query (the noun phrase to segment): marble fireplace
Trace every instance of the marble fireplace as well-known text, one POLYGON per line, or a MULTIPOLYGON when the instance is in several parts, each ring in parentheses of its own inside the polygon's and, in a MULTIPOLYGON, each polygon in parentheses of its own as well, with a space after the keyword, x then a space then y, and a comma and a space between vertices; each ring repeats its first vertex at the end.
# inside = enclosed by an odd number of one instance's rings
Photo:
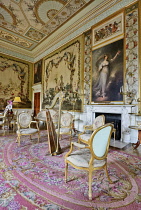
POLYGON ((85 107, 83 113, 79 113, 79 117, 75 113, 76 118, 78 119, 79 118, 79 122, 77 119, 76 121, 76 128, 78 125, 78 130, 81 131, 83 131, 83 126, 87 124, 92 124, 95 117, 100 114, 104 114, 106 117, 106 119, 109 115, 111 118, 109 122, 114 122, 116 129, 116 125, 119 130, 118 131, 119 134, 116 136, 116 140, 118 140, 122 142, 131 143, 136 143, 138 138, 138 132, 137 130, 129 129, 129 126, 132 125, 136 125, 136 117, 131 113, 137 113, 137 106, 131 105, 98 105, 94 104, 96 105, 85 105, 85 107))

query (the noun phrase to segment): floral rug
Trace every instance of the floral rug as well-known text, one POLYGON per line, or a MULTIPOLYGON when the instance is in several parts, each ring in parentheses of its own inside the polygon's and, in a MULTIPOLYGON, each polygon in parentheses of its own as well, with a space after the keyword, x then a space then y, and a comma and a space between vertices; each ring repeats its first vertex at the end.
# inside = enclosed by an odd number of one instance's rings
MULTIPOLYGON (((65 184, 64 177, 64 156, 69 149, 69 141, 66 137, 59 142, 62 149, 62 154, 55 156, 50 156, 48 148, 47 136, 46 132, 42 132, 39 145, 37 142, 37 138, 31 140, 27 137, 22 137, 20 148, 15 141, 16 137, 15 135, 0 137, 0 209, 3 210, 66 210, 70 209, 75 210, 106 210, 117 209, 126 210, 124 209, 133 210, 141 210, 141 158, 119 151, 110 150, 108 157, 108 168, 109 174, 114 183, 115 184, 109 184, 103 170, 95 172, 93 175, 93 181, 92 185, 93 197, 92 201, 89 201, 88 196, 88 177, 87 173, 73 168, 69 165, 68 176, 69 182, 65 184)), ((77 141, 76 137, 73 141, 77 141)))

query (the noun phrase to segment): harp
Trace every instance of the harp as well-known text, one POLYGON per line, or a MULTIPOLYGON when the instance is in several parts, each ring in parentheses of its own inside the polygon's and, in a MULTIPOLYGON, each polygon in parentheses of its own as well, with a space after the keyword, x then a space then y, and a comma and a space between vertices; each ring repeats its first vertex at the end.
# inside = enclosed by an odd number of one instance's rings
POLYGON ((49 150, 52 156, 53 155, 57 155, 61 153, 61 148, 59 142, 60 125, 61 113, 61 109, 64 96, 64 93, 62 92, 58 92, 60 93, 57 93, 52 102, 51 106, 45 106, 46 110, 46 116, 47 132, 48 136, 49 150), (56 134, 55 127, 53 120, 51 116, 50 109, 54 109, 53 108, 57 103, 58 99, 59 101, 58 114, 57 125, 58 123, 58 130, 56 134))

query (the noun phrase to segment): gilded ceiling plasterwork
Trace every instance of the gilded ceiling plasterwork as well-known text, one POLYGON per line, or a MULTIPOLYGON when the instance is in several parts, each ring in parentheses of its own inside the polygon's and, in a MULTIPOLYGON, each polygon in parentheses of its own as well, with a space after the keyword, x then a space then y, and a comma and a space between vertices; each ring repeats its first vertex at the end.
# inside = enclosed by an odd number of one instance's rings
POLYGON ((0 0, 0 22, 1 28, 0 32, 1 34, 0 39, 6 42, 8 41, 10 43, 21 47, 30 50, 34 49, 38 45, 46 38, 48 37, 61 26, 67 21, 71 19, 75 15, 88 3, 93 0, 20 0, 0 0), (17 39, 18 35, 20 37, 17 39))
POLYGON ((8 41, 6 42, 11 42, 15 44, 16 45, 23 46, 23 47, 28 49, 29 48, 33 45, 31 42, 25 40, 25 39, 17 37, 16 35, 13 35, 7 32, 1 30, 0 33, 0 38, 4 40, 4 39, 8 41))

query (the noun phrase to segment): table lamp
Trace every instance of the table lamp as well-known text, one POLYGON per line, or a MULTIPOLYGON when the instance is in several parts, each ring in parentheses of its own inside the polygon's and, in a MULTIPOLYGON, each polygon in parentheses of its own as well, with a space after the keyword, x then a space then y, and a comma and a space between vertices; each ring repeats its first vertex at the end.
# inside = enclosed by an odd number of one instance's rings
POLYGON ((21 101, 21 98, 19 97, 15 97, 13 103, 17 103, 17 107, 18 109, 18 105, 21 101))

